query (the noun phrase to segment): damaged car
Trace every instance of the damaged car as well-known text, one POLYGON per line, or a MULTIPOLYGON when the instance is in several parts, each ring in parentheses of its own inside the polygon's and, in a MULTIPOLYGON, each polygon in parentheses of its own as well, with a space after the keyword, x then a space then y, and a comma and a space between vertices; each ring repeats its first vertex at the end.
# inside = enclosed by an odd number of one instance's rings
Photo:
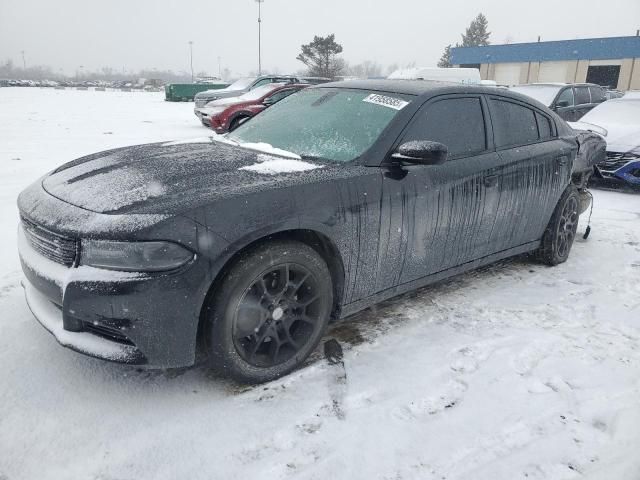
POLYGON ((624 98, 610 100, 591 111, 583 119, 583 124, 592 125, 594 130, 604 135, 607 141, 606 156, 599 161, 597 166, 601 175, 595 182, 610 186, 622 186, 640 190, 640 99, 624 98))
POLYGON ((216 369, 243 382, 266 382, 299 367, 317 346, 331 320, 340 319, 389 298, 510 256, 531 253, 550 266, 567 261, 577 232, 581 200, 573 171, 580 147, 579 135, 554 113, 533 99, 505 90, 422 81, 342 81, 310 87, 288 97, 225 136, 114 149, 73 160, 39 179, 19 195, 19 246, 27 302, 36 318, 61 344, 79 352, 112 361, 163 368, 190 366, 203 357, 216 369))

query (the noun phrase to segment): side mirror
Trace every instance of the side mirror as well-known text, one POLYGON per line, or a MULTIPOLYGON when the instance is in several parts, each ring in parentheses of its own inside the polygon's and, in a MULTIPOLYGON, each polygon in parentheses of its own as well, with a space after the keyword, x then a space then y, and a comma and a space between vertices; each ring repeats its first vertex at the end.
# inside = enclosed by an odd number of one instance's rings
POLYGON ((429 165, 438 165, 446 162, 448 155, 448 150, 447 146, 441 143, 432 141, 410 141, 399 146, 396 153, 392 154, 392 158, 403 163, 429 165))
POLYGON ((274 97, 268 97, 263 100, 263 105, 268 106, 270 106, 276 103, 273 98, 274 97))
POLYGON ((569 102, 565 100, 561 101, 558 101, 556 104, 556 108, 562 108, 567 107, 569 106, 569 102))

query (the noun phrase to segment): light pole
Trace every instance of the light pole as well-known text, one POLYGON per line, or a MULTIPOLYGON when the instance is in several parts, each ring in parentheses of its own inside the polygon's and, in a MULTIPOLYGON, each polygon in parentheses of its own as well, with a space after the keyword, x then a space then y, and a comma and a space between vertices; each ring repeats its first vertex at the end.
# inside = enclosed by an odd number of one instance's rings
POLYGON ((23 63, 23 69, 26 70, 26 66, 25 51, 23 50, 21 50, 22 57, 23 63))
POLYGON ((189 41, 190 53, 190 61, 191 75, 191 79, 192 83, 194 82, 194 78, 193 59, 193 41, 189 41))
POLYGON ((259 62, 258 69, 258 73, 259 77, 262 73, 261 62, 261 25, 262 21, 261 16, 261 4, 265 1, 263 0, 255 0, 258 5, 258 64, 259 62))

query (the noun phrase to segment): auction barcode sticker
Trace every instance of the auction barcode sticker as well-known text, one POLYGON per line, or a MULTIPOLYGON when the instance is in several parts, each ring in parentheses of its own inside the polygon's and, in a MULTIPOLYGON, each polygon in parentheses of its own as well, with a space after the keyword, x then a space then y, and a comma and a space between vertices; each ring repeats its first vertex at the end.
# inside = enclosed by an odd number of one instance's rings
POLYGON ((365 102, 383 106, 397 110, 401 110, 402 109, 409 104, 409 102, 396 98, 378 94, 372 94, 363 99, 364 103, 365 102))

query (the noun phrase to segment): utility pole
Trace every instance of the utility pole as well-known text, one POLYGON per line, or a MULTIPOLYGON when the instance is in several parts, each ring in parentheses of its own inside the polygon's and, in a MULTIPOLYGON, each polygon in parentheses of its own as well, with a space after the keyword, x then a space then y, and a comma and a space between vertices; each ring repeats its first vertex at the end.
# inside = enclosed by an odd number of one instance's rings
POLYGON ((191 77, 191 81, 192 83, 194 82, 194 78, 193 59, 193 41, 189 41, 190 53, 190 59, 191 77))
POLYGON ((223 79, 222 78, 222 74, 221 63, 221 58, 222 57, 218 56, 218 60, 219 74, 219 78, 223 79))
POLYGON ((23 50, 21 50, 22 59, 23 63, 23 69, 26 70, 26 64, 25 55, 25 51, 23 50))
POLYGON ((261 16, 261 4, 266 0, 255 0, 258 5, 258 73, 259 77, 262 73, 261 54, 261 25, 262 21, 261 16))

